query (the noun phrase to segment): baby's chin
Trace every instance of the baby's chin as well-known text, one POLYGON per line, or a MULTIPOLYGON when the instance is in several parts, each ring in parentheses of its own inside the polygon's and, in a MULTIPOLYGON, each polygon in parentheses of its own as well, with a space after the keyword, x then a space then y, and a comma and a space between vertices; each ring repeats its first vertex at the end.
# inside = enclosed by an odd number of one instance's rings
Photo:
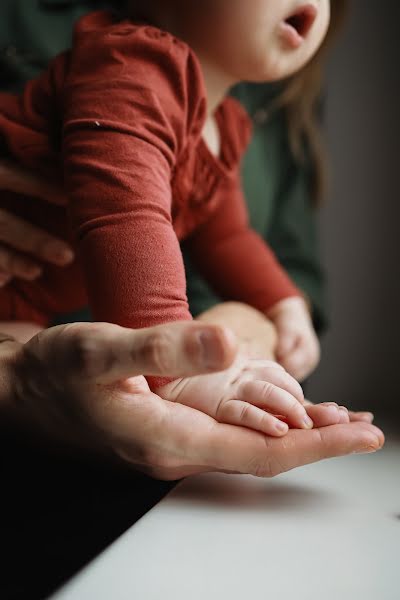
POLYGON ((296 56, 280 52, 275 54, 270 53, 267 60, 262 62, 254 68, 248 71, 247 77, 242 79, 256 83, 265 83, 281 81, 287 79, 303 69, 312 59, 316 52, 309 52, 298 53, 296 56))

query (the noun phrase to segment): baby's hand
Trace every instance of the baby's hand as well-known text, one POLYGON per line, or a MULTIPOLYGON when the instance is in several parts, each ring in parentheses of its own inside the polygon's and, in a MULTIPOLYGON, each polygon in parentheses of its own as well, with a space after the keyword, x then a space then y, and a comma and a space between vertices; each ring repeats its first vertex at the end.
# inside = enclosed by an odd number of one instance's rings
POLYGON ((318 364, 320 359, 320 347, 318 339, 315 333, 310 314, 306 303, 303 298, 293 297, 284 300, 278 303, 269 311, 267 315, 273 322, 276 328, 278 337, 276 349, 276 357, 280 364, 294 377, 299 381, 302 381, 312 373, 318 364))
POLYGON ((157 394, 170 401, 186 405, 209 415, 220 422, 250 428, 271 436, 282 436, 288 432, 288 425, 273 415, 280 415, 291 427, 309 429, 314 426, 303 405, 304 398, 301 386, 277 363, 264 360, 252 360, 244 356, 239 356, 230 368, 222 372, 177 380, 157 390, 157 394))

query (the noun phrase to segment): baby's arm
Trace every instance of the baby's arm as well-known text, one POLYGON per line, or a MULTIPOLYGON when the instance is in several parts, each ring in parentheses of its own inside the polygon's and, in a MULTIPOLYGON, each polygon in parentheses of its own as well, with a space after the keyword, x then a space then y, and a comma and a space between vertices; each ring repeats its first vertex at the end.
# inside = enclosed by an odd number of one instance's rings
POLYGON ((290 297, 302 297, 301 293, 278 262, 274 254, 265 242, 249 225, 247 211, 240 184, 239 173, 237 177, 227 185, 217 209, 205 223, 186 242, 189 250, 199 270, 217 291, 222 298, 244 302, 265 314, 280 301, 290 297))
MULTIPOLYGON (((176 161, 182 151, 193 116, 186 77, 189 70, 194 69, 188 51, 172 44, 168 37, 156 39, 144 28, 138 32, 136 26, 124 25, 121 32, 105 33, 78 32, 70 62, 70 71, 63 93, 64 104, 63 149, 65 180, 70 199, 69 210, 73 230, 76 236, 91 308, 95 319, 107 321, 134 328, 191 319, 186 296, 186 282, 180 246, 172 225, 171 208, 171 180, 176 161)), ((195 85, 197 73, 192 73, 194 96, 197 92, 195 85)))
POLYGON ((278 333, 277 352, 279 361, 293 375, 300 379, 314 368, 318 360, 319 346, 312 324, 306 303, 301 293, 291 281, 264 240, 249 227, 246 208, 238 176, 225 191, 218 209, 211 217, 189 240, 188 247, 199 269, 223 298, 244 302, 258 309, 274 322, 278 333))

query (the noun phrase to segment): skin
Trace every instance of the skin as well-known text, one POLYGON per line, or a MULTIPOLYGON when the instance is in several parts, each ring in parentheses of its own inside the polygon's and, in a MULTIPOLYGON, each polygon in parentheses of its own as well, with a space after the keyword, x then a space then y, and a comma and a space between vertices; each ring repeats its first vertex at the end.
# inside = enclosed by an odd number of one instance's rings
POLYGON ((283 438, 272 438, 245 428, 219 423, 209 416, 189 407, 166 401, 150 391, 142 374, 179 376, 213 372, 230 364, 236 357, 236 343, 230 332, 220 327, 193 323, 169 324, 146 330, 134 331, 108 324, 90 324, 84 323, 51 328, 35 336, 28 344, 22 345, 6 336, 0 336, 0 416, 40 438, 61 441, 70 446, 119 457, 137 469, 159 479, 172 480, 202 472, 246 473, 262 477, 272 477, 296 467, 330 457, 378 451, 384 443, 384 436, 379 429, 368 423, 348 423, 322 427, 315 416, 316 428, 312 430, 292 430, 283 438))
MULTIPOLYGON (((208 98, 208 117, 202 134, 214 155, 219 155, 221 143, 214 112, 228 92, 230 87, 244 80, 256 82, 271 82, 284 79, 295 73, 305 66, 320 48, 328 30, 330 18, 330 0, 283 0, 279 2, 272 0, 210 0, 200 3, 190 3, 179 0, 171 0, 162 6, 160 2, 154 2, 154 13, 157 24, 183 39, 193 48, 201 63, 208 98), (295 48, 289 44, 281 30, 286 20, 306 4, 313 6, 316 12, 315 20, 300 45, 295 48)), ((303 381, 314 371, 320 360, 320 346, 312 324, 307 303, 302 297, 284 299, 265 313, 274 322, 278 335, 277 358, 282 366, 299 381, 303 381)))
MULTIPOLYGON (((28 281, 32 281, 41 276, 43 268, 42 262, 66 267, 74 258, 72 249, 65 243, 4 210, 0 208, 0 287, 6 285, 14 277, 28 281)), ((51 204, 62 205, 67 205, 67 198, 62 190, 40 179, 32 173, 23 170, 16 165, 5 161, 0 161, 0 185, 2 189, 33 197, 39 197, 47 201, 51 204)))
MULTIPOLYGON (((256 366, 254 373, 247 363, 243 363, 243 357, 239 365, 240 376, 247 376, 251 370, 252 382, 239 380, 240 387, 232 389, 232 393, 227 399, 232 405, 236 402, 236 409, 238 402, 247 402, 248 407, 239 406, 240 419, 226 417, 226 410, 221 418, 226 421, 253 427, 255 422, 253 417, 250 421, 241 418, 255 413, 249 409, 257 409, 258 421, 263 411, 263 421, 267 420, 264 410, 268 409, 276 413, 281 414, 293 425, 308 427, 312 426, 311 422, 305 418, 305 412, 302 405, 303 399, 295 396, 294 387, 294 382, 289 382, 287 375, 277 368, 265 364, 256 366), (286 392, 291 398, 282 399, 282 391, 286 392), (256 388, 261 381, 263 390, 256 388), (279 388, 281 399, 275 393, 279 388), (265 375, 266 370, 270 370, 272 374, 265 375), (237 398, 239 390, 243 395, 237 398), (276 386, 277 376, 280 380, 276 386), (290 404, 290 412, 288 408, 288 400, 290 404), (299 419, 295 413, 299 413, 299 419)), ((201 399, 200 391, 204 386, 205 379, 192 378, 191 382, 185 381, 179 381, 174 387, 163 390, 162 394, 164 398, 203 410, 212 416, 218 416, 214 408, 205 407, 201 399), (192 399, 196 399, 195 406, 192 399)), ((205 380, 213 383, 209 386, 210 394, 215 392, 214 405, 221 406, 221 400, 220 389, 226 387, 227 381, 225 375, 205 380)), ((265 433, 273 434, 272 430, 263 426, 259 429, 265 433)), ((238 372, 233 371, 233 381, 238 379, 238 372)), ((246 51, 245 55, 248 59, 251 54, 246 51)), ((236 369, 236 363, 231 369, 236 369)), ((205 72, 207 76, 206 64, 205 64, 205 72)), ((232 373, 229 369, 226 374, 232 373)), ((212 80, 207 77, 207 82, 212 80)))
MULTIPOLYGON (((200 322, 228 327, 236 336, 239 346, 239 351, 255 359, 260 358, 270 360, 276 360, 278 337, 274 324, 260 312, 250 306, 236 302, 225 302, 215 306, 200 315, 196 320, 200 322)), ((305 399, 304 403, 314 408, 308 408, 308 413, 314 421, 319 423, 319 426, 333 424, 359 421, 369 423, 373 423, 374 415, 366 411, 353 412, 334 402, 327 402, 315 405, 305 399)))
POLYGON ((203 67, 208 95, 210 115, 212 114, 231 86, 241 81, 268 82, 284 79, 298 71, 308 63, 320 47, 328 30, 330 18, 330 0, 254 0, 250 3, 246 0, 206 0, 200 3, 190 2, 183 0, 169 0, 163 12, 158 4, 158 25, 164 27, 184 40, 194 49, 203 67), (312 4, 317 10, 317 15, 312 27, 300 47, 294 49, 288 46, 282 36, 281 26, 284 21, 305 4, 312 4))
MULTIPOLYGON (((240 303, 228 302, 214 307, 199 317, 199 320, 205 323, 227 326, 233 330, 239 341, 241 351, 254 358, 274 360, 277 346, 277 337, 275 329, 271 322, 255 309, 240 303)), ((15 263, 15 256, 19 257, 19 250, 23 250, 32 256, 30 260, 34 265, 36 256, 39 260, 54 262, 51 252, 44 254, 42 249, 48 246, 53 247, 57 245, 64 246, 64 262, 68 263, 71 251, 65 244, 8 213, 3 210, 2 215, 3 225, 0 229, 0 243, 5 242, 3 248, 7 258, 4 264, 4 273, 7 280, 21 275, 11 268, 15 263)), ((17 167, 8 163, 0 163, 1 186, 5 189, 20 191, 30 196, 37 195, 57 204, 64 204, 68 201, 59 190, 35 178, 31 173, 23 172, 17 167)), ((347 422, 349 418, 353 421, 373 422, 373 414, 366 412, 352 413, 334 403, 324 403, 308 410, 308 415, 319 423, 328 425, 347 422)), ((26 342, 41 329, 33 324, 10 323, 1 325, 3 332, 13 335, 21 342, 26 342)))
MULTIPOLYGON (((207 0, 201 3, 188 3, 181 0, 172 0, 163 3, 158 0, 149 3, 150 16, 160 26, 183 38, 195 51, 202 65, 208 100, 209 113, 203 134, 211 150, 218 155, 220 146, 219 133, 213 113, 232 85, 244 79, 255 81, 272 81, 285 78, 302 68, 318 50, 326 34, 329 25, 330 5, 329 0, 314 0, 310 2, 316 10, 315 20, 299 46, 292 48, 282 34, 282 24, 305 3, 298 0, 284 0, 278 3, 273 0, 254 0, 251 4, 244 0, 207 0)), ((319 362, 320 352, 319 343, 314 331, 306 302, 300 297, 284 300, 266 313, 275 324, 278 335, 277 357, 280 363, 292 376, 301 381, 311 374, 319 362)), ((13 257, 11 271, 29 280, 41 275, 42 268, 17 252, 13 257)), ((52 246, 53 242, 48 237, 41 249, 42 257, 52 253, 60 264, 73 258, 66 248, 52 246)), ((6 250, 0 247, 0 285, 8 282, 6 250)), ((172 399, 177 395, 169 387, 159 393, 166 394, 166 399, 172 399)), ((38 240, 37 230, 25 231, 24 241, 29 234, 38 240)), ((180 393, 181 402, 185 402, 185 393, 180 393)), ((0 228, 4 216, 0 212, 0 228)), ((185 385, 185 390, 194 387, 185 385)), ((13 229, 19 224, 14 221, 13 229)), ((26 245, 21 249, 26 252, 26 245)))

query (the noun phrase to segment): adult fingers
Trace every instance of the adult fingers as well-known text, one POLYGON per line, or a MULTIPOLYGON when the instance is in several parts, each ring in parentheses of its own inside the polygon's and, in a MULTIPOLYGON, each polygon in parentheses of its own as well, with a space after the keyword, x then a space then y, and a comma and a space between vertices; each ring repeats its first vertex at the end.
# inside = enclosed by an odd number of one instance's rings
POLYGON ((293 468, 323 459, 355 453, 373 452, 381 448, 385 438, 380 430, 366 423, 354 423, 305 431, 291 430, 283 438, 272 438, 245 428, 219 423, 204 413, 182 405, 161 400, 154 395, 139 405, 140 415, 125 402, 120 420, 124 432, 117 450, 122 456, 154 477, 172 480, 200 472, 215 471, 249 474, 264 477, 271 477, 293 468))
POLYGON ((11 191, 23 195, 37 197, 42 199, 52 204, 63 205, 67 205, 67 197, 62 188, 54 185, 38 177, 35 174, 7 161, 0 161, 0 189, 11 191))
MULTIPOLYGON (((56 238, 5 210, 0 209, 0 241, 15 250, 33 255, 35 258, 61 266, 63 266, 71 262, 74 257, 73 252, 65 242, 56 238)), ((0 269, 11 274, 20 277, 26 275, 27 267, 30 275, 32 269, 37 272, 38 266, 28 259, 20 256, 5 246, 1 246, 0 255, 0 269)))
POLYGON ((26 352, 32 352, 61 372, 64 380, 68 372, 73 379, 77 375, 81 377, 81 381, 95 381, 102 384, 109 384, 141 374, 180 377, 222 370, 230 366, 236 354, 236 341, 230 331, 218 326, 193 323, 173 323, 140 330, 132 330, 106 323, 80 323, 48 329, 37 336, 27 345, 26 352))
POLYGON ((42 271, 41 267, 31 259, 22 255, 18 252, 10 248, 0 245, 0 287, 2 287, 8 283, 13 277, 15 277, 29 281, 33 281, 41 275, 42 271))
MULTIPOLYGON (((220 424, 212 429, 206 440, 207 447, 201 446, 207 464, 218 470, 247 473, 263 477, 272 477, 297 467, 328 458, 343 456, 348 454, 373 452, 378 450, 384 445, 384 435, 379 429, 366 423, 352 423, 344 425, 334 425, 320 429, 304 430, 292 429, 282 438, 271 438, 255 432, 220 424)), ((194 433, 192 437, 193 442, 201 443, 194 433)))

